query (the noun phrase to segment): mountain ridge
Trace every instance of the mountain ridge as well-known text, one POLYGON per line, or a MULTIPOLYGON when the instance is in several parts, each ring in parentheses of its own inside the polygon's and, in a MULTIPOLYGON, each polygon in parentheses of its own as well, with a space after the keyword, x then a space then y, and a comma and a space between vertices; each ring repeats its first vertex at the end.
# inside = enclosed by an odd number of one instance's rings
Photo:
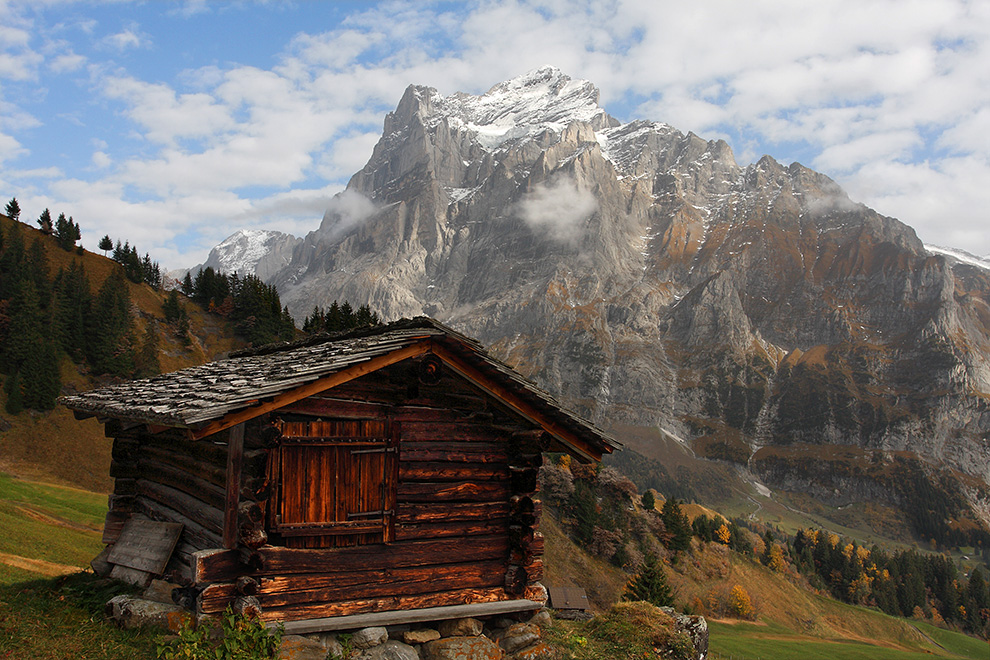
POLYGON ((546 67, 477 95, 442 96, 430 87, 410 86, 384 124, 383 134, 367 164, 331 204, 320 226, 295 245, 290 263, 271 278, 296 318, 337 298, 371 306, 384 318, 429 314, 481 340, 494 352, 596 422, 657 426, 687 440, 697 452, 750 468, 773 485, 794 480, 762 460, 765 446, 783 454, 807 443, 858 447, 882 462, 890 452, 913 451, 935 469, 952 468, 977 479, 967 495, 986 525, 990 455, 990 272, 928 251, 909 226, 852 201, 832 179, 796 163, 784 167, 768 155, 745 167, 737 165, 729 145, 644 120, 620 124, 599 107, 595 86, 546 67))

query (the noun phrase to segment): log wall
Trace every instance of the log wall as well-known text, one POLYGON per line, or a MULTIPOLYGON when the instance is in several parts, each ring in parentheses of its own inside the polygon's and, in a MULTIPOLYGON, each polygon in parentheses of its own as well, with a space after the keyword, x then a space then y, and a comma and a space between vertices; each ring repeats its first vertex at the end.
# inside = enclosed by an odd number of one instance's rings
POLYGON ((295 403, 247 424, 238 511, 239 539, 236 550, 221 550, 225 516, 226 447, 216 435, 193 443, 178 431, 131 437, 117 429, 114 453, 115 488, 104 539, 111 543, 128 514, 184 523, 185 529, 170 569, 188 587, 181 596, 205 615, 248 603, 267 620, 292 620, 525 598, 542 600, 542 537, 537 529, 540 509, 536 496, 536 476, 540 461, 540 432, 447 373, 436 386, 417 382, 414 367, 398 364, 322 394, 295 403), (270 483, 279 440, 276 421, 314 421, 318 419, 385 419, 400 428, 391 542, 337 547, 291 548, 272 530, 275 484, 270 483))

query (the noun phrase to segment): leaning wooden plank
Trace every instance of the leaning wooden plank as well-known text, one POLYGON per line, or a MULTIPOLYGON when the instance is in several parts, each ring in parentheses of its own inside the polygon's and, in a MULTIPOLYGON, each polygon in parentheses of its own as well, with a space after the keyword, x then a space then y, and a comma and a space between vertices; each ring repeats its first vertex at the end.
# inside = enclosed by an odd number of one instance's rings
POLYGON ((143 571, 160 576, 172 554, 183 528, 181 524, 132 519, 125 524, 121 534, 107 558, 109 563, 143 571))
POLYGON ((315 603, 308 605, 295 605, 284 608, 265 609, 260 617, 265 620, 293 620, 328 617, 394 610, 413 609, 509 600, 511 596, 501 587, 482 589, 466 589, 419 595, 361 599, 343 602, 325 603, 315 603))

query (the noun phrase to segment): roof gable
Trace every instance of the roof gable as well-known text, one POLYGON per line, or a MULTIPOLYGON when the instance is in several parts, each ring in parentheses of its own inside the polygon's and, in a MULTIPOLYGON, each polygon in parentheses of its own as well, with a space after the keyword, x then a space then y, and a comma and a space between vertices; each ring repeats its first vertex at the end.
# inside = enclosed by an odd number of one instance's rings
POLYGON ((229 358, 143 380, 137 380, 60 399, 79 416, 100 416, 159 426, 186 428, 194 438, 204 437, 403 360, 432 353, 460 375, 557 439, 565 449, 586 460, 597 460, 620 445, 610 435, 561 406, 551 395, 486 352, 481 344, 425 316, 385 325, 332 335, 320 335, 293 343, 267 346, 236 353, 229 358))

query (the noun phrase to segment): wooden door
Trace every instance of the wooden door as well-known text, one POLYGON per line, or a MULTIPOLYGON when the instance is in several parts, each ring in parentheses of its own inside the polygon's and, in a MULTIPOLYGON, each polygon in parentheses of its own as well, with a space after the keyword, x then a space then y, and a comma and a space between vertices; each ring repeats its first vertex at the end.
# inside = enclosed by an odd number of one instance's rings
POLYGON ((397 467, 396 446, 392 425, 382 420, 321 420, 309 422, 283 422, 279 467, 279 497, 274 530, 283 536, 288 547, 332 547, 391 541, 397 467))

